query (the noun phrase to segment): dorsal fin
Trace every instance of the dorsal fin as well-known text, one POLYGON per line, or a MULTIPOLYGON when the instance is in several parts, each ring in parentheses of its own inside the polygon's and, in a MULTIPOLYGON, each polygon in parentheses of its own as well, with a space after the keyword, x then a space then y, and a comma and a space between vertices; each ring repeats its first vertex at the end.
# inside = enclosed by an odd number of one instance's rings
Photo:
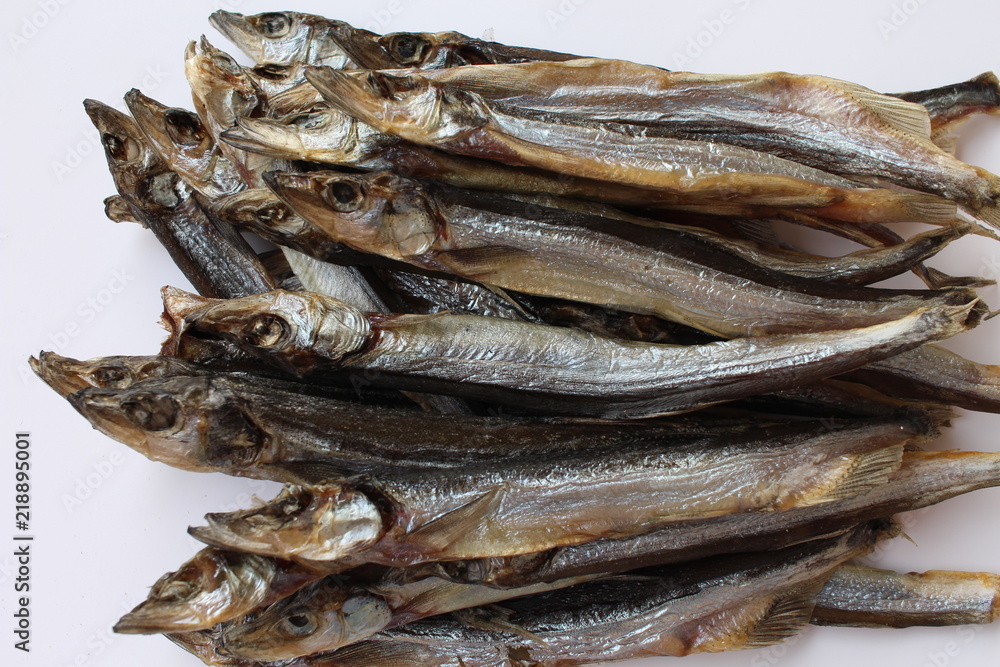
POLYGON ((931 123, 928 110, 922 105, 879 93, 860 85, 837 80, 839 86, 854 97, 868 110, 892 128, 910 135, 916 138, 930 142, 931 136, 931 123))

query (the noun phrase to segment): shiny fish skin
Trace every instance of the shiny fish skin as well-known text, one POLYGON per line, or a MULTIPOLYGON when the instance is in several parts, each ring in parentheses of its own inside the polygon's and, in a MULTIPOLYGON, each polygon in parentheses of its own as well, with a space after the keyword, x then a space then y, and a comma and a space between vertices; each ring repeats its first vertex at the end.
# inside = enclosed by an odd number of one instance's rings
POLYGON ((602 536, 627 537, 681 521, 736 513, 740 515, 821 504, 880 486, 899 465, 903 445, 919 436, 907 421, 873 420, 825 433, 791 428, 760 440, 737 439, 719 448, 687 447, 674 443, 668 448, 655 449, 624 446, 613 451, 589 452, 583 457, 556 452, 505 461, 502 467, 488 461, 440 471, 402 472, 367 482, 306 487, 288 486, 278 498, 262 508, 206 516, 208 526, 189 529, 194 537, 209 544, 304 562, 334 561, 349 555, 374 564, 393 566, 528 553, 556 546, 586 543, 602 536))
POLYGON ((600 218, 526 204, 487 194, 416 181, 385 172, 362 175, 321 172, 294 174, 273 172, 264 176, 271 188, 298 213, 334 238, 356 249, 514 291, 591 303, 618 310, 654 315, 724 337, 837 329, 887 321, 936 300, 971 299, 972 292, 897 291, 836 286, 768 271, 676 229, 646 229, 600 218))
POLYGON ((456 68, 428 75, 433 80, 512 105, 581 119, 633 123, 654 128, 658 135, 681 139, 700 140, 736 145, 793 160, 798 163, 844 175, 887 179, 899 185, 960 201, 974 211, 995 206, 1000 194, 1000 178, 958 160, 930 142, 930 122, 925 108, 839 80, 779 72, 734 76, 670 72, 625 61, 586 59, 565 63, 533 63, 517 65, 456 68))
POLYGON ((517 166, 533 166, 565 174, 663 191, 676 197, 676 204, 721 202, 736 197, 743 203, 789 208, 807 208, 818 212, 833 208, 891 210, 908 209, 912 220, 924 221, 930 216, 954 217, 954 205, 937 197, 861 187, 848 179, 750 149, 715 143, 658 137, 640 127, 602 123, 561 124, 556 116, 492 103, 475 94, 445 86, 416 75, 402 76, 372 72, 364 81, 329 68, 307 70, 306 76, 330 104, 379 130, 454 153, 487 158, 517 166))
POLYGON ((85 105, 89 116, 100 132, 109 167, 120 195, 127 201, 134 216, 151 230, 183 273, 200 293, 211 296, 238 296, 275 289, 275 284, 251 248, 237 232, 214 223, 205 216, 187 187, 174 172, 170 171, 149 146, 134 121, 126 115, 96 101, 88 100, 85 105))
POLYGON ((515 587, 537 582, 596 573, 623 572, 637 568, 677 563, 716 554, 781 548, 823 535, 836 534, 860 522, 926 507, 975 490, 1000 486, 1000 454, 972 452, 906 452, 900 469, 891 475, 887 484, 851 498, 805 508, 795 508, 779 512, 737 515, 677 524, 638 537, 616 540, 599 540, 586 544, 506 559, 491 559, 439 565, 432 572, 461 581, 476 581, 503 587, 515 587))
POLYGON ((1000 617, 1000 576, 986 573, 939 571, 903 574, 886 570, 846 565, 836 571, 818 597, 812 620, 813 624, 876 628, 897 628, 917 626, 937 626, 992 623, 1000 617))

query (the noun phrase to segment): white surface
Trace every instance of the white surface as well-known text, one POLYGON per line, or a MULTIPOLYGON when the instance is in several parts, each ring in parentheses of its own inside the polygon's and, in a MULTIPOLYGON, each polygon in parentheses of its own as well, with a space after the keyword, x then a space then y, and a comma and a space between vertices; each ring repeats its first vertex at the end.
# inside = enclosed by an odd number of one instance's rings
MULTIPOLYGON (((40 667, 184 667, 199 663, 161 637, 113 636, 108 629, 121 613, 143 598, 148 585, 192 555, 198 546, 184 531, 205 513, 245 506, 254 492, 269 497, 272 487, 251 481, 181 472, 157 465, 90 429, 68 404, 28 373, 25 358, 43 348, 76 357, 155 353, 161 340, 159 290, 164 283, 189 287, 150 234, 137 226, 106 221, 100 202, 114 190, 97 137, 80 104, 88 96, 116 105, 132 86, 170 105, 191 106, 181 66, 184 45, 204 32, 220 47, 235 52, 205 21, 211 10, 221 7, 245 13, 290 9, 323 13, 376 31, 456 29, 478 37, 491 27, 498 41, 703 71, 748 72, 778 69, 846 78, 886 92, 927 88, 963 80, 1000 64, 997 34, 1000 10, 994 1, 860 0, 814 3, 785 0, 717 0, 705 3, 574 0, 479 2, 407 0, 263 2, 114 2, 110 0, 10 0, 4 6, 3 175, 5 214, 0 222, 0 261, 5 277, 3 365, 0 555, 0 664, 40 667), (13 649, 11 555, 14 433, 23 429, 33 434, 33 651, 28 656, 13 649), (689 63, 678 62, 677 55, 701 39, 689 63)), ((1000 649, 1000 628, 973 630, 952 628, 879 631, 812 628, 789 645, 759 651, 686 658, 686 667, 880 665, 951 667, 996 665, 1000 649)), ((1000 491, 981 491, 925 511, 908 520, 908 533, 919 546, 898 539, 879 554, 880 563, 906 570, 938 568, 1000 571, 1000 526, 996 512, 1000 491)), ((1000 245, 977 237, 956 243, 934 265, 957 274, 1000 274, 1000 245)), ((968 161, 1000 172, 1000 118, 985 118, 966 127, 960 155, 968 161)), ((996 451, 1000 418, 994 415, 967 415, 941 441, 939 446, 996 451)), ((997 345, 1000 322, 994 320, 951 344, 956 349, 981 361, 1000 362, 997 345)), ((983 290, 985 299, 997 308, 1000 295, 995 287, 983 290)), ((669 658, 628 663, 634 665, 670 664, 669 658)))

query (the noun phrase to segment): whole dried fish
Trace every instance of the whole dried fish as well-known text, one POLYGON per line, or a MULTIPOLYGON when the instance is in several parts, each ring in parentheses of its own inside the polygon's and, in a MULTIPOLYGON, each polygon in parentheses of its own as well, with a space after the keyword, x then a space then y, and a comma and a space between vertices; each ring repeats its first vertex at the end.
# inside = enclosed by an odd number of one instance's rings
POLYGON ((805 208, 822 215, 838 209, 870 220, 873 211, 884 211, 889 220, 905 210, 910 220, 921 221, 954 218, 954 210, 947 200, 927 195, 858 186, 856 182, 762 152, 725 144, 661 137, 641 127, 599 123, 565 123, 553 114, 534 112, 487 101, 480 96, 413 75, 403 76, 373 72, 363 80, 338 71, 327 68, 307 70, 307 77, 331 105, 386 133, 458 154, 487 158, 513 165, 538 167, 576 177, 595 179, 663 191, 676 197, 676 204, 721 202, 735 198, 742 203, 785 208, 805 208))
MULTIPOLYGON (((709 75, 666 71, 625 61, 588 59, 563 63, 548 62, 456 68, 425 75, 437 82, 521 108, 552 112, 589 122, 599 120, 632 123, 650 127, 660 136, 737 145, 821 169, 850 176, 879 178, 958 201, 995 222, 1000 222, 996 209, 1000 188, 1000 178, 980 168, 968 166, 930 142, 931 125, 924 107, 835 79, 778 72, 746 75, 709 75)), ((516 121, 497 121, 510 136, 528 137, 508 128, 516 121)))
POLYGON ((902 574, 886 570, 846 565, 836 571, 818 596, 812 620, 813 624, 876 628, 891 627, 932 626, 990 623, 1000 618, 1000 576, 994 574, 942 571, 902 574))
POLYGON ((883 322, 933 302, 968 302, 972 292, 897 291, 835 286, 768 271, 674 228, 648 229, 601 218, 541 207, 481 193, 407 179, 387 172, 353 176, 335 172, 292 174, 277 172, 264 176, 271 188, 299 214, 335 239, 359 250, 515 291, 579 301, 625 311, 658 316, 724 337, 847 328, 883 322))
POLYGON ((84 103, 88 114, 100 133, 109 167, 119 193, 129 205, 132 214, 153 232, 182 272, 200 293, 212 296, 237 296, 273 289, 277 286, 246 241, 234 230, 216 224, 207 218, 195 201, 190 191, 175 172, 168 169, 146 142, 135 122, 128 116, 96 101, 89 100, 84 103))
MULTIPOLYGON (((727 423, 718 416, 631 423, 467 416, 461 419, 403 409, 375 393, 377 402, 355 400, 354 390, 286 382, 270 378, 204 371, 170 374, 169 358, 131 358, 77 362, 61 372, 48 356, 42 372, 50 384, 79 392, 67 397, 95 427, 152 459, 185 469, 294 482, 336 481, 348 475, 459 468, 473 463, 549 454, 569 455, 636 447, 655 450, 677 443, 711 447, 738 435, 759 434, 758 420, 727 423), (151 366, 165 375, 131 381, 133 369, 145 371, 151 366), (128 379, 87 388, 98 377, 123 377, 118 373, 128 373, 128 379)), ((842 426, 838 421, 802 425, 803 432, 823 433, 825 429, 842 426)))
POLYGON ((177 291, 164 300, 169 322, 178 323, 172 337, 191 335, 221 337, 299 377, 343 376, 345 372, 369 372, 373 386, 458 395, 533 410, 614 418, 637 418, 684 412, 708 405, 812 382, 965 330, 971 305, 918 310, 894 322, 838 332, 751 337, 691 346, 660 345, 602 338, 587 332, 490 317, 442 314, 427 316, 366 314, 343 303, 314 294, 277 291, 263 297, 213 302, 177 291))
POLYGON ((721 447, 687 446, 677 442, 655 449, 625 445, 610 451, 540 453, 499 463, 485 461, 451 469, 401 472, 356 482, 305 487, 289 485, 278 498, 262 508, 207 516, 208 526, 189 529, 192 535, 210 545, 300 561, 335 561, 346 556, 381 565, 400 566, 424 562, 524 554, 555 547, 589 542, 599 537, 627 537, 681 521, 822 504, 882 486, 900 463, 903 445, 919 435, 906 420, 870 420, 825 433, 801 432, 760 439, 734 438, 721 447))

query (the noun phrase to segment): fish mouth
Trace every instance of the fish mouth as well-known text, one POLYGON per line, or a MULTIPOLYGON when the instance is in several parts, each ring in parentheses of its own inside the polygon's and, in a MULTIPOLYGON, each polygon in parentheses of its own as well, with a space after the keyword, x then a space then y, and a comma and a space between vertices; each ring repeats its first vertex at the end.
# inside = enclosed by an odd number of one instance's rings
POLYGON ((268 119, 255 119, 241 117, 237 119, 237 126, 224 131, 220 136, 223 141, 239 149, 271 157, 280 158, 308 159, 301 141, 295 132, 280 122, 268 119))
POLYGON ((147 439, 144 433, 123 414, 121 408, 121 390, 110 390, 90 387, 77 392, 66 397, 69 403, 97 430, 111 438, 126 445, 146 457, 152 459, 147 439))
POLYGON ((373 69, 396 68, 400 65, 394 61, 379 41, 379 36, 369 32, 360 30, 346 24, 338 25, 329 26, 327 33, 328 38, 336 44, 359 69, 373 69))
POLYGON ((53 352, 41 351, 37 358, 30 357, 28 362, 35 374, 59 394, 66 398, 84 389, 97 386, 87 379, 88 367, 85 363, 75 359, 59 355, 53 352))
POLYGON ((305 77, 320 93, 331 106, 340 111, 377 127, 386 123, 379 123, 377 115, 382 109, 382 95, 376 84, 376 72, 363 79, 328 67, 307 67, 305 71, 305 77))
POLYGON ((162 348, 162 353, 169 356, 175 355, 180 348, 181 339, 189 327, 188 318, 191 314, 212 304, 215 301, 171 286, 166 286, 161 289, 161 295, 164 307, 161 317, 161 323, 168 332, 168 337, 162 348))
MULTIPOLYGON (((188 528, 188 533, 196 539, 210 546, 222 549, 228 549, 278 558, 287 558, 282 549, 277 548, 269 542, 243 532, 254 530, 245 525, 244 515, 252 514, 253 510, 226 514, 207 514, 205 518, 208 526, 192 526, 188 528)), ((260 526, 257 530, 265 530, 265 526, 260 526)))
POLYGON ((257 38, 254 29, 243 14, 221 10, 217 10, 210 15, 208 20, 211 25, 243 51, 245 44, 253 43, 257 38))
POLYGON ((137 89, 133 88, 127 92, 124 98, 126 105, 140 129, 158 148, 171 145, 164 126, 164 112, 169 107, 143 94, 137 89))
POLYGON ((148 600, 142 602, 134 609, 123 616, 113 627, 114 632, 120 634, 156 634, 170 632, 183 632, 207 629, 215 625, 217 621, 210 615, 199 614, 195 605, 168 603, 156 600, 148 600))
MULTIPOLYGON (((120 139, 130 139, 141 145, 144 138, 138 126, 130 116, 108 105, 93 99, 86 99, 83 104, 86 112, 91 121, 101 134, 102 142, 106 151, 112 150, 108 143, 108 136, 120 139)), ((122 159, 116 155, 116 159, 122 159)))

